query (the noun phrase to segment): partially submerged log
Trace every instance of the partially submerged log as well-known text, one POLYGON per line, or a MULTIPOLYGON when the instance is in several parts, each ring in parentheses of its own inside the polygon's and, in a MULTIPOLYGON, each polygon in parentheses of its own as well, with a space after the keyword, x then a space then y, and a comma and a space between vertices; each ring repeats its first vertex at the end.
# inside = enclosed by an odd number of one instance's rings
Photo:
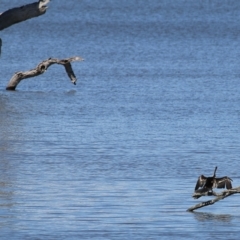
POLYGON ((37 76, 44 73, 48 68, 49 67, 54 64, 59 64, 64 66, 67 73, 72 83, 75 85, 77 80, 75 75, 73 71, 71 66, 71 62, 76 61, 82 61, 85 59, 81 59, 83 58, 76 56, 78 57, 73 57, 65 59, 60 60, 55 58, 50 58, 46 60, 45 60, 39 64, 38 64, 36 68, 25 72, 16 72, 10 80, 6 88, 6 90, 15 90, 17 86, 21 81, 21 80, 37 76))
POLYGON ((11 26, 12 25, 26 20, 35 17, 37 17, 45 13, 47 9, 47 4, 51 1, 49 0, 38 0, 40 1, 34 3, 28 4, 23 6, 10 9, 0 14, 0 31, 11 26))
POLYGON ((226 190, 220 193, 212 192, 198 192, 193 194, 193 198, 198 198, 202 196, 215 196, 217 197, 213 199, 208 201, 202 202, 194 206, 193 206, 186 210, 189 211, 193 211, 200 208, 211 205, 217 202, 218 201, 230 196, 237 193, 240 193, 240 186, 238 187, 226 190))

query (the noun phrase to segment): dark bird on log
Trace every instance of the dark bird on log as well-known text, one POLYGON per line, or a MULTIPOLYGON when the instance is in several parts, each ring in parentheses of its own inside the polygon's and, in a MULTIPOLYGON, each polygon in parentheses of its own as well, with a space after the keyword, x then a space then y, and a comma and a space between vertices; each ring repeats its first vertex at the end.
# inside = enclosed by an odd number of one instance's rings
POLYGON ((232 184, 231 183, 232 179, 226 176, 220 178, 216 178, 216 175, 217 167, 215 167, 214 173, 212 177, 206 177, 203 175, 200 176, 197 181, 195 188, 195 192, 207 192, 212 191, 213 188, 225 188, 230 189, 232 188, 232 184))

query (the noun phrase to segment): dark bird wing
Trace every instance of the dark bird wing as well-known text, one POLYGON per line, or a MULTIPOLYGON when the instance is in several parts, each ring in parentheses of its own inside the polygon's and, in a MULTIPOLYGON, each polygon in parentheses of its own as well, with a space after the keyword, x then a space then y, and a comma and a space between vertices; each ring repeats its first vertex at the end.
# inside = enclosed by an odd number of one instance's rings
POLYGON ((215 178, 214 184, 213 187, 216 188, 225 188, 230 189, 232 188, 232 184, 231 183, 232 179, 226 176, 225 177, 219 178, 215 178))
POLYGON ((206 177, 203 175, 199 176, 199 177, 196 184, 195 189, 195 191, 199 188, 204 186, 206 182, 207 177, 206 177))

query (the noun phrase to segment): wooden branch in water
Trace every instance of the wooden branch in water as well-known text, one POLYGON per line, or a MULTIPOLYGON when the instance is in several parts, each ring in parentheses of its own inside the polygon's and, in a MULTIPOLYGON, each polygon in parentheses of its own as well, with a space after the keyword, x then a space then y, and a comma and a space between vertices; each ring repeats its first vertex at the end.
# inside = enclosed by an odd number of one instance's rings
POLYGON ((72 58, 64 59, 60 60, 55 58, 50 58, 46 60, 45 60, 39 64, 38 64, 36 68, 25 72, 16 72, 10 80, 6 88, 6 90, 15 90, 17 86, 20 82, 21 80, 37 76, 44 73, 48 68, 49 67, 54 64, 59 64, 64 66, 67 73, 72 83, 75 85, 77 80, 75 75, 73 71, 71 66, 71 62, 76 61, 81 61, 85 60, 80 57, 70 57, 72 58))
POLYGON ((224 192, 218 193, 213 192, 211 193, 207 192, 203 193, 194 193, 193 196, 194 198, 198 198, 202 196, 215 196, 217 197, 213 199, 205 202, 200 203, 187 209, 187 211, 193 211, 199 208, 200 208, 211 205, 217 202, 218 201, 230 196, 237 193, 240 193, 240 186, 238 187, 223 191, 224 192))
POLYGON ((38 0, 40 1, 34 3, 28 4, 23 6, 10 9, 0 14, 0 31, 11 26, 12 25, 26 20, 35 17, 37 17, 45 13, 47 8, 47 4, 51 1, 49 0, 38 0))

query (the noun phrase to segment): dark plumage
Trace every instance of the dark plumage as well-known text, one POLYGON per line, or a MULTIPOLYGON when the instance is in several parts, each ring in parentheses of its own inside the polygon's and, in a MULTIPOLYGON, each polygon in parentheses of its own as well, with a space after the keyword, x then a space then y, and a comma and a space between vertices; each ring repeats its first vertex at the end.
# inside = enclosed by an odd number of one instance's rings
POLYGON ((212 177, 206 177, 203 175, 200 176, 197 181, 195 188, 195 193, 197 190, 203 192, 209 191, 212 191, 213 188, 225 188, 230 189, 232 188, 232 184, 231 183, 232 179, 226 176, 220 178, 216 178, 216 176, 217 166, 214 171, 214 173, 212 177), (202 189, 199 189, 200 188, 202 189))

